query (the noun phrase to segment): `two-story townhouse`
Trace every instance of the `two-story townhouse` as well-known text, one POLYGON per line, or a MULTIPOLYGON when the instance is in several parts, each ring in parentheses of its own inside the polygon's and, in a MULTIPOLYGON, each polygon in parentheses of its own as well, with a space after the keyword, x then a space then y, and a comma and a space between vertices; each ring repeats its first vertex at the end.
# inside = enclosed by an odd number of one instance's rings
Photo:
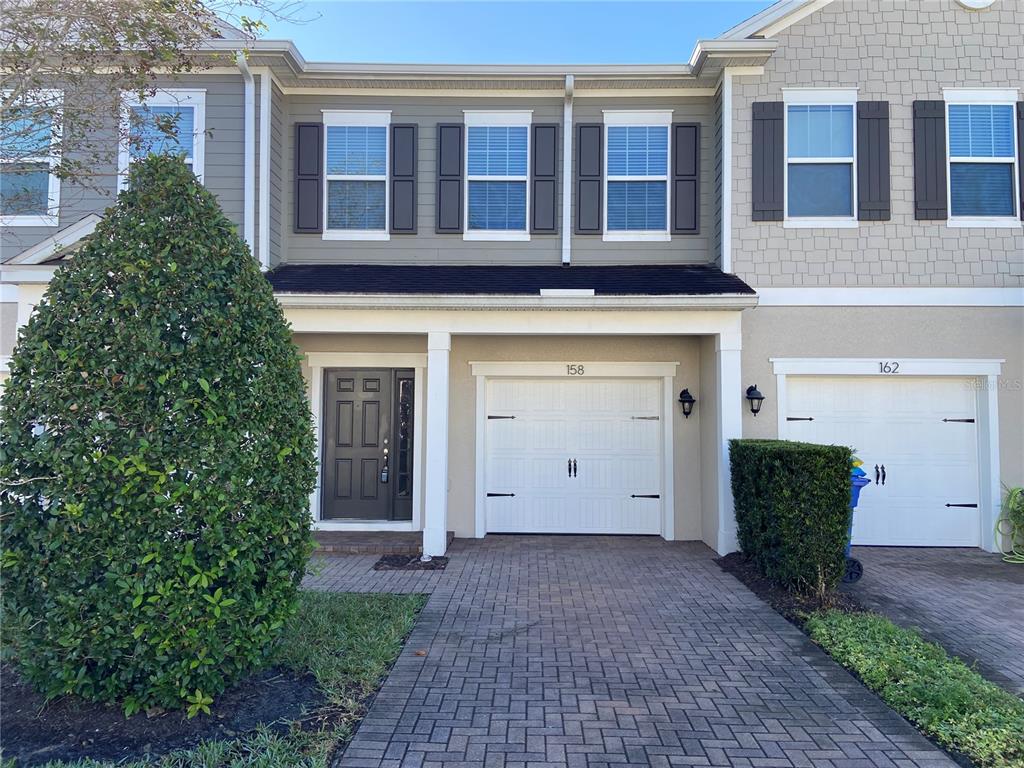
MULTIPOLYGON (((259 41, 233 66, 167 82, 147 109, 167 107, 183 114, 180 148, 235 221, 267 271, 304 355, 319 440, 320 479, 311 501, 317 529, 421 531, 426 554, 443 554, 448 537, 503 532, 643 534, 704 541, 721 553, 735 548, 727 441, 740 435, 853 443, 874 479, 858 510, 855 539, 864 543, 992 546, 1000 484, 1024 481, 1024 300, 1022 49, 1024 10, 1004 0, 977 11, 951 0, 910 8, 902 4, 784 0, 717 39, 699 43, 686 66, 430 66, 311 63, 288 42, 259 41)), ((4 228, 1 354, 7 354, 53 268, 89 230, 104 202, 88 198, 79 207, 57 204, 51 221, 4 228)), ((111 194, 131 154, 123 151, 109 170, 111 194)))

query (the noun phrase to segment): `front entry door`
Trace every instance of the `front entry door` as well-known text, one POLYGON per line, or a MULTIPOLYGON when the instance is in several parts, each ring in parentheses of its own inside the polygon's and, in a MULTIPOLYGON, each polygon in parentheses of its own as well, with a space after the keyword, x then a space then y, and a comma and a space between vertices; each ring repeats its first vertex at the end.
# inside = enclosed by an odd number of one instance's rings
POLYGON ((392 369, 328 369, 325 374, 323 477, 321 520, 411 520, 412 427, 413 381, 412 372, 392 369))

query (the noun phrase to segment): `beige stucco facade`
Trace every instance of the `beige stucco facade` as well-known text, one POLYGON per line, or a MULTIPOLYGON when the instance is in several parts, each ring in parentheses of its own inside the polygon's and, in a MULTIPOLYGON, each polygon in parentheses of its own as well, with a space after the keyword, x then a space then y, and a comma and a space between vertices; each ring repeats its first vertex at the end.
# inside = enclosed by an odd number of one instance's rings
MULTIPOLYGON (((718 524, 713 490, 702 487, 708 477, 715 478, 716 442, 704 439, 710 431, 703 421, 713 426, 716 409, 713 357, 703 362, 712 368, 710 374, 702 371, 702 346, 713 340, 700 336, 660 336, 650 337, 573 335, 532 336, 454 335, 451 342, 450 365, 448 461, 448 526, 458 537, 473 537, 483 533, 476 530, 475 513, 476 495, 477 385, 470 364, 474 362, 560 362, 577 360, 644 363, 655 361, 678 365, 672 385, 672 397, 686 387, 699 399, 692 416, 684 418, 679 408, 672 409, 674 510, 675 538, 685 540, 714 540, 718 524), (710 476, 702 467, 712 466, 710 476)), ((426 354, 426 335, 334 334, 299 333, 294 337, 302 353, 327 353, 426 354)), ((428 421, 429 413, 418 418, 428 421)))
POLYGON ((1003 360, 997 385, 1000 429, 1000 457, 999 478, 1006 486, 1024 485, 1024 309, 1015 307, 762 307, 744 312, 743 337, 743 379, 755 382, 766 397, 761 414, 756 417, 744 412, 744 437, 777 438, 777 393, 771 358, 869 358, 881 360, 931 359, 936 360, 982 359, 1003 360))

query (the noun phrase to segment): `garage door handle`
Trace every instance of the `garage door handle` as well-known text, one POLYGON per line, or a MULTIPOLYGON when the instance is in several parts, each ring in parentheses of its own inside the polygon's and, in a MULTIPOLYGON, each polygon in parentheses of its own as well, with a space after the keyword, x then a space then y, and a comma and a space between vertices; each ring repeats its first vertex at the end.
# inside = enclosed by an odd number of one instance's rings
POLYGON ((946 503, 944 507, 951 508, 949 507, 968 508, 978 508, 978 504, 974 503, 946 503))
POLYGON ((875 465, 874 470, 875 468, 875 485, 879 484, 880 474, 880 472, 879 465, 875 465))
POLYGON ((660 498, 660 494, 631 494, 631 498, 641 498, 656 499, 660 498))
POLYGON ((575 478, 577 475, 577 462, 574 458, 572 461, 572 476, 575 478))
POLYGON ((884 487, 886 480, 886 471, 884 463, 881 467, 881 483, 884 487))

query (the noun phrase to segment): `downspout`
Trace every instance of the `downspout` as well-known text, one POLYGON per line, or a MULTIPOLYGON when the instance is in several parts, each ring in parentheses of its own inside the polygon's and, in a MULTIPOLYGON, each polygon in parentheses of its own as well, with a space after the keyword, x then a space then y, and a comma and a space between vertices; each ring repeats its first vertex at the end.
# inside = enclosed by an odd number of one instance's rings
POLYGON ((570 74, 565 76, 565 91, 563 111, 562 184, 562 236, 561 259, 562 265, 567 267, 571 265, 572 218, 571 214, 572 192, 573 113, 574 76, 570 74))
POLYGON ((239 50, 236 54, 236 63, 242 75, 244 84, 244 161, 243 194, 243 236, 251 251, 255 255, 255 83, 244 52, 239 50))
POLYGON ((270 224, 270 135, 272 84, 269 68, 261 73, 260 90, 259 176, 259 212, 258 251, 261 269, 266 272, 270 267, 270 250, 269 246, 270 224))

